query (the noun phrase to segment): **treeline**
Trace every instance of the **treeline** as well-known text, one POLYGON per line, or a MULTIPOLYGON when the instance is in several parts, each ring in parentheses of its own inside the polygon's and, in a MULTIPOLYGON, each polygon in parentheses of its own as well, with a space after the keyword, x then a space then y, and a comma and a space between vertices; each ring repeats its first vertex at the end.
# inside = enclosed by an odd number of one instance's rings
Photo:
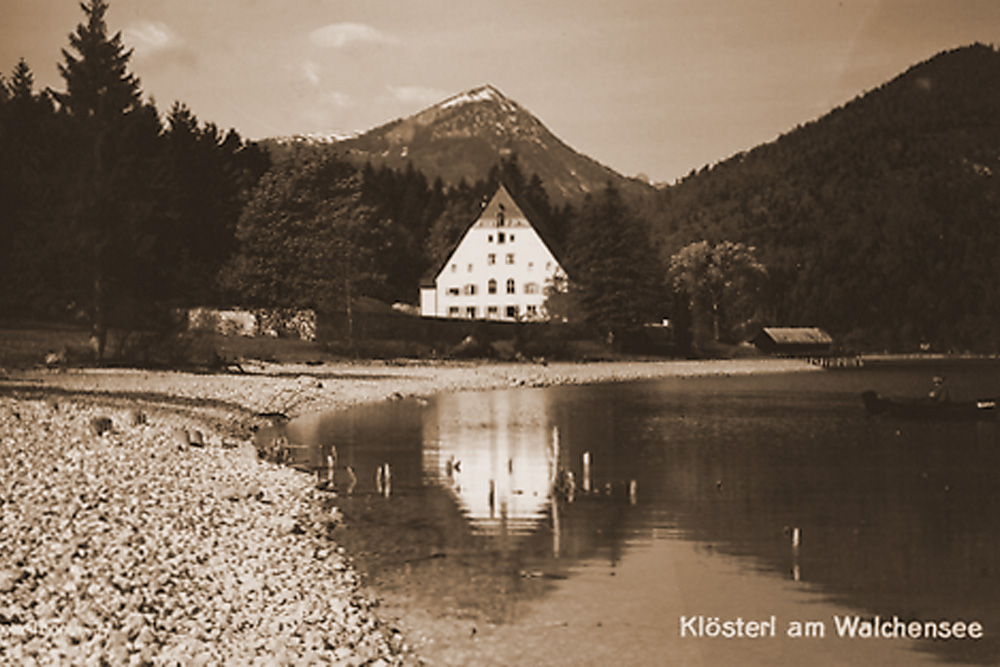
POLYGON ((849 345, 865 349, 1000 350, 1000 245, 1000 52, 979 44, 937 56, 815 122, 795 130, 777 140, 692 175, 661 193, 656 221, 657 239, 667 257, 693 241, 736 241, 755 247, 768 275, 763 291, 766 323, 821 326, 849 345))
POLYGON ((500 160, 482 180, 445 187, 440 179, 429 185, 423 173, 410 165, 402 171, 366 165, 360 170, 329 152, 304 146, 285 152, 252 193, 236 227, 237 252, 223 269, 221 283, 229 297, 251 306, 312 307, 330 310, 346 309, 358 296, 374 297, 387 303, 416 303, 420 282, 433 276, 502 182, 546 238, 574 280, 553 304, 558 316, 594 326, 595 333, 606 334, 635 330, 645 322, 663 315, 666 272, 651 244, 648 229, 612 186, 587 198, 577 207, 551 205, 543 182, 537 175, 525 176, 515 155, 500 160))
POLYGON ((36 90, 30 67, 22 60, 7 79, 0 77, 0 261, 0 317, 71 319, 91 324, 99 358, 103 357, 110 329, 147 330, 165 326, 174 308, 201 305, 341 308, 362 295, 393 302, 417 303, 420 281, 433 275, 501 182, 505 184, 555 249, 575 281, 561 296, 560 316, 588 323, 603 335, 633 329, 662 315, 664 271, 650 243, 647 228, 611 185, 577 205, 553 205, 539 176, 524 174, 515 155, 500 160, 484 179, 446 187, 439 179, 432 183, 417 169, 358 168, 339 158, 301 145, 273 157, 258 145, 198 119, 181 101, 164 114, 143 97, 139 81, 129 70, 130 51, 106 28, 107 1, 89 0, 59 67, 66 91, 36 90))
POLYGON ((71 36, 59 67, 66 92, 36 91, 30 67, 23 60, 16 65, 8 81, 0 78, 0 253, 0 313, 9 317, 83 318, 92 324, 101 355, 110 326, 148 326, 165 312, 164 305, 189 303, 212 298, 217 272, 235 249, 233 231, 247 194, 269 166, 269 156, 231 130, 224 133, 213 124, 203 124, 182 104, 176 103, 164 117, 142 96, 139 80, 127 70, 131 53, 123 47, 120 34, 108 35, 105 17, 108 5, 102 0, 91 0, 83 6, 85 19, 71 36))

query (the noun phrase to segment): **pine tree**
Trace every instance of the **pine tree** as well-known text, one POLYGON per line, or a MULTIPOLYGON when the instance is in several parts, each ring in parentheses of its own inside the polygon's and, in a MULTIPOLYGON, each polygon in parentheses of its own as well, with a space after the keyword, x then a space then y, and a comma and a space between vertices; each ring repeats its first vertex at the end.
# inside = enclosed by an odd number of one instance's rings
POLYGON ((44 310, 44 304, 52 298, 48 284, 53 278, 48 246, 44 234, 53 204, 58 197, 58 181, 60 168, 57 152, 60 135, 56 120, 54 107, 50 94, 34 92, 34 74, 22 58, 13 70, 9 84, 5 82, 0 90, 0 212, 0 247, 0 281, 5 287, 0 293, 0 305, 3 311, 26 313, 33 310, 44 310))
POLYGON ((620 340, 621 335, 635 332, 648 322, 659 320, 662 315, 662 281, 664 273, 649 239, 648 231, 644 223, 633 215, 615 188, 609 183, 606 188, 595 196, 588 195, 569 237, 569 288, 574 297, 573 301, 582 311, 583 319, 612 341, 620 340))
POLYGON ((72 51, 63 49, 64 62, 58 67, 68 89, 54 95, 69 118, 75 140, 69 157, 79 177, 73 187, 73 204, 68 216, 74 221, 67 239, 72 250, 65 261, 72 262, 75 254, 77 283, 86 287, 79 297, 88 306, 98 358, 103 358, 112 315, 129 316, 147 300, 144 292, 154 288, 163 268, 149 266, 150 254, 155 245, 158 187, 162 187, 155 162, 159 152, 159 135, 162 130, 155 108, 143 104, 138 79, 127 70, 132 51, 125 50, 120 33, 109 36, 105 16, 109 5, 103 0, 90 0, 80 6, 87 18, 69 38, 72 51))
POLYGON ((141 106, 140 81, 127 70, 132 51, 124 49, 121 32, 109 37, 105 16, 109 6, 105 0, 90 0, 81 6, 88 20, 78 25, 75 33, 70 35, 70 44, 77 56, 63 48, 64 63, 59 64, 59 70, 67 85, 67 92, 56 97, 72 116, 92 123, 99 128, 116 125, 121 117, 141 106))

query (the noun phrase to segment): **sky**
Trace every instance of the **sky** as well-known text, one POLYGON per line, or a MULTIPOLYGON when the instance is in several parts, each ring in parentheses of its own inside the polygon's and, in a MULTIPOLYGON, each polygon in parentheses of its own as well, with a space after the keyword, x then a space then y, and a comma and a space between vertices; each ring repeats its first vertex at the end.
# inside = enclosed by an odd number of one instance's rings
MULTIPOLYGON (((364 130, 415 113, 450 96, 489 82, 531 112, 567 144, 625 175, 644 175, 656 182, 672 182, 692 171, 768 141, 843 104, 942 51, 978 42, 1000 46, 1000 0, 452 0, 109 0, 108 25, 133 51, 130 70, 139 77, 143 93, 163 112, 180 100, 203 122, 236 129, 245 139, 364 130)), ((85 19, 77 0, 0 0, 0 70, 7 79, 21 57, 32 67, 37 88, 66 89, 57 67, 77 25, 85 19)))

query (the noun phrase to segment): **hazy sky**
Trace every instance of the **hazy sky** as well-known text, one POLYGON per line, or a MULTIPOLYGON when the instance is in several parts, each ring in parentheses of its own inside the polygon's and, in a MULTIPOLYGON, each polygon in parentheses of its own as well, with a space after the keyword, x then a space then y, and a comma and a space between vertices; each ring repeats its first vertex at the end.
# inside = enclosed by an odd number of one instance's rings
MULTIPOLYGON (((179 99, 201 119, 254 138, 303 133, 363 130, 415 112, 457 92, 489 82, 527 108, 568 144, 626 175, 644 173, 655 181, 668 181, 769 140, 840 105, 943 50, 976 42, 1000 45, 1000 0, 473 0, 110 0, 108 23, 134 50, 131 70, 139 76, 144 93, 164 112, 179 99)), ((56 67, 70 35, 84 16, 77 0, 0 0, 0 69, 7 78, 21 56, 32 66, 38 88, 65 89, 56 67)))

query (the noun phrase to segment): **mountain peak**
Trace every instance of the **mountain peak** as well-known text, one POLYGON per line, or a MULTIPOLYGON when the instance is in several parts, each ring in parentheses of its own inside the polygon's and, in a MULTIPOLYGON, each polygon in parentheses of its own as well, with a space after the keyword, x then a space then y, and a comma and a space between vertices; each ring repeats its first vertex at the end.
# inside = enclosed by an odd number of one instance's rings
POLYGON ((483 102, 493 102, 503 104, 510 104, 510 100, 498 89, 489 83, 462 93, 460 93, 448 98, 437 105, 439 109, 446 109, 472 103, 483 102))
POLYGON ((524 172, 539 177, 555 202, 575 199, 600 188, 609 181, 644 190, 650 186, 633 183, 606 167, 572 149, 549 131, 538 118, 490 84, 485 84, 451 96, 411 116, 395 120, 337 144, 337 151, 359 164, 386 165, 397 170, 411 163, 432 178, 440 177, 444 183, 452 185, 484 178, 501 158, 517 155, 524 172))

